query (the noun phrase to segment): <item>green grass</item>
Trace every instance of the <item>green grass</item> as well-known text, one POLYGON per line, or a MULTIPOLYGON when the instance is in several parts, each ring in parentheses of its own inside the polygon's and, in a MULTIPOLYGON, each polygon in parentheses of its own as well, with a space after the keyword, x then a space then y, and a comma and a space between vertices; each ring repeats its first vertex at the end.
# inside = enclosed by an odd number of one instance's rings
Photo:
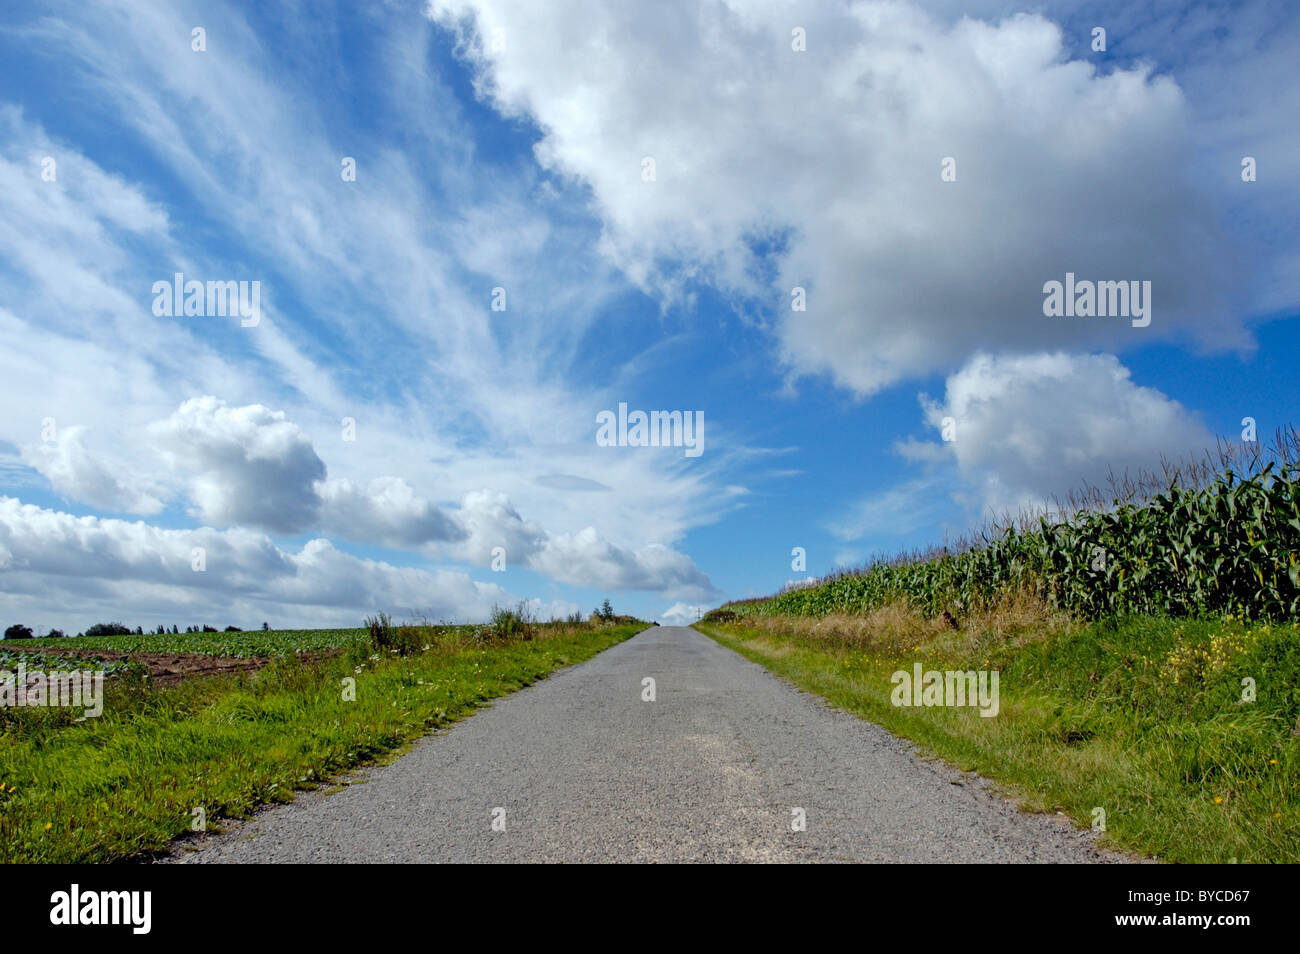
MULTIPOLYGON (((295 789, 311 788, 339 772, 373 760, 436 728, 468 715, 485 702, 529 684, 566 665, 580 662, 644 629, 641 624, 591 628, 541 625, 518 640, 502 641, 474 628, 427 628, 428 650, 409 655, 381 654, 350 636, 342 640, 348 652, 321 663, 306 663, 291 654, 251 675, 199 678, 171 688, 152 688, 129 673, 106 682, 103 716, 76 723, 67 709, 0 709, 0 862, 109 862, 163 849, 189 830, 194 807, 204 807, 211 831, 221 817, 242 817, 261 804, 290 800, 295 789), (343 701, 344 679, 355 679, 355 702, 343 701)), ((206 634, 214 641, 284 637, 284 633, 206 634)), ((153 637, 112 637, 116 640, 139 640, 153 637)), ((238 643, 263 648, 268 643, 238 643)))
POLYGON ((1177 862, 1298 862, 1300 853, 1300 624, 1131 617, 1103 622, 1070 625, 1043 637, 1014 638, 966 631, 934 634, 901 646, 899 639, 845 638, 826 628, 775 619, 696 625, 714 639, 832 703, 917 742, 923 750, 996 780, 1030 811, 1063 811, 1083 827, 1089 825, 1098 806, 1107 813, 1103 843, 1177 862), (999 670, 1000 714, 982 719, 976 709, 894 707, 890 675, 919 661, 928 669, 999 670), (1257 699, 1243 703, 1243 678, 1255 679, 1257 699))
MULTIPOLYGON (((282 656, 294 653, 325 650, 350 646, 364 641, 367 637, 365 628, 345 629, 293 630, 129 635, 85 637, 46 638, 14 641, 15 647, 55 647, 71 649, 90 649, 125 652, 193 653, 241 657, 282 656)), ((468 627, 443 627, 449 629, 464 629, 468 627)))

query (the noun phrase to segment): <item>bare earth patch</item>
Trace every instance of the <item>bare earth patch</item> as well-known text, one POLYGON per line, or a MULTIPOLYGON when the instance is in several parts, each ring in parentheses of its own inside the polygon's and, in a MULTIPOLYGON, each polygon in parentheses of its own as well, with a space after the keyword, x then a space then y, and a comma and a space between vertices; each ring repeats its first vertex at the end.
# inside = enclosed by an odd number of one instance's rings
MULTIPOLYGON (((163 686, 175 685, 187 678, 234 673, 251 673, 274 661, 275 657, 251 657, 245 658, 195 653, 121 652, 96 649, 72 649, 41 647, 40 652, 103 661, 134 662, 144 666, 153 684, 163 686)), ((342 649, 298 653, 296 657, 304 662, 316 662, 338 655, 342 649)))

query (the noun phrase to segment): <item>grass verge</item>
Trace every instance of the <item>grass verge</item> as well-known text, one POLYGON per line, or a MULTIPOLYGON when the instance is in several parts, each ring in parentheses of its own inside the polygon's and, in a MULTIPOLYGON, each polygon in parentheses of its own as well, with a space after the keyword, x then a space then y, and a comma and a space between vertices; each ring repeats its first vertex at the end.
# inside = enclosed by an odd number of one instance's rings
POLYGON ((867 616, 808 618, 760 617, 695 627, 733 650, 829 701, 917 743, 923 750, 996 781, 1030 811, 1061 811, 1085 827, 1105 813, 1102 843, 1176 862, 1298 862, 1300 854, 1300 625, 1136 617, 1088 624, 1072 623, 1021 601, 954 625, 893 604, 867 616), (980 717, 978 708, 895 706, 893 673, 912 670, 919 661, 925 670, 998 670, 1000 705, 996 717, 980 717))
POLYGON ((487 701, 535 682, 558 668, 583 661, 644 629, 644 623, 596 627, 540 624, 517 639, 495 639, 490 631, 405 627, 418 644, 383 654, 362 643, 353 645, 341 656, 314 664, 288 656, 252 674, 192 679, 172 688, 152 688, 137 674, 126 672, 106 682, 103 715, 77 722, 69 709, 1 709, 0 722, 0 862, 110 862, 167 849, 173 839, 191 830, 194 809, 203 808, 211 831, 221 817, 243 817, 260 805, 291 800, 294 789, 313 788, 339 772, 367 763, 434 729, 466 716, 487 701), (355 680, 354 701, 348 700, 348 680, 355 680))

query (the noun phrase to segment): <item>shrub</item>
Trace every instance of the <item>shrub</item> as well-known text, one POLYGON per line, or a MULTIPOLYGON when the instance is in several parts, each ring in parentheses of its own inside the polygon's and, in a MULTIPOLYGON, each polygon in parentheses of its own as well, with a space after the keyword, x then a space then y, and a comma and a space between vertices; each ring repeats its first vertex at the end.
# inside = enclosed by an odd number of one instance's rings
POLYGON ((369 632, 369 640, 374 649, 382 653, 393 653, 403 656, 418 654, 428 646, 434 643, 436 638, 431 627, 406 624, 394 626, 388 614, 380 612, 376 617, 366 617, 365 624, 369 632))
POLYGON ((385 613, 381 612, 374 617, 366 617, 364 624, 368 630, 369 639, 374 648, 383 651, 388 649, 392 644, 393 635, 390 617, 385 613))
POLYGON ((419 654, 429 642, 425 631, 415 625, 403 624, 392 631, 392 636, 388 651, 403 656, 419 654))
POLYGON ((94 624, 86 629, 84 635, 88 637, 131 635, 134 633, 130 628, 119 622, 112 622, 108 623, 100 623, 94 624))
POLYGON ((533 638, 533 618, 525 602, 521 601, 513 611, 494 606, 489 627, 490 638, 501 641, 522 640, 529 640, 533 638))

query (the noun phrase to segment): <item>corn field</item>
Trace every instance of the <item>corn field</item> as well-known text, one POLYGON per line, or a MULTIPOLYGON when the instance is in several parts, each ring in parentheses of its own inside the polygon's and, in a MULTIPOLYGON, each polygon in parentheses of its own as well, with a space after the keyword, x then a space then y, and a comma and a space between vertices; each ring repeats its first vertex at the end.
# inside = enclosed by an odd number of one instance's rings
POLYGON ((1030 591, 1057 608, 1084 619, 1136 613, 1176 616, 1228 613, 1246 618, 1300 619, 1300 468, 1296 432, 1287 431, 1269 455, 1219 452, 1222 469, 1176 468, 1160 492, 1127 487, 1126 494, 1101 507, 1095 491, 1089 503, 1064 519, 1039 515, 1034 523, 1023 518, 984 535, 979 543, 954 552, 944 549, 924 559, 881 562, 764 600, 730 604, 724 609, 739 614, 820 616, 833 612, 863 612, 900 599, 930 615, 965 612, 1011 592, 1030 591))

